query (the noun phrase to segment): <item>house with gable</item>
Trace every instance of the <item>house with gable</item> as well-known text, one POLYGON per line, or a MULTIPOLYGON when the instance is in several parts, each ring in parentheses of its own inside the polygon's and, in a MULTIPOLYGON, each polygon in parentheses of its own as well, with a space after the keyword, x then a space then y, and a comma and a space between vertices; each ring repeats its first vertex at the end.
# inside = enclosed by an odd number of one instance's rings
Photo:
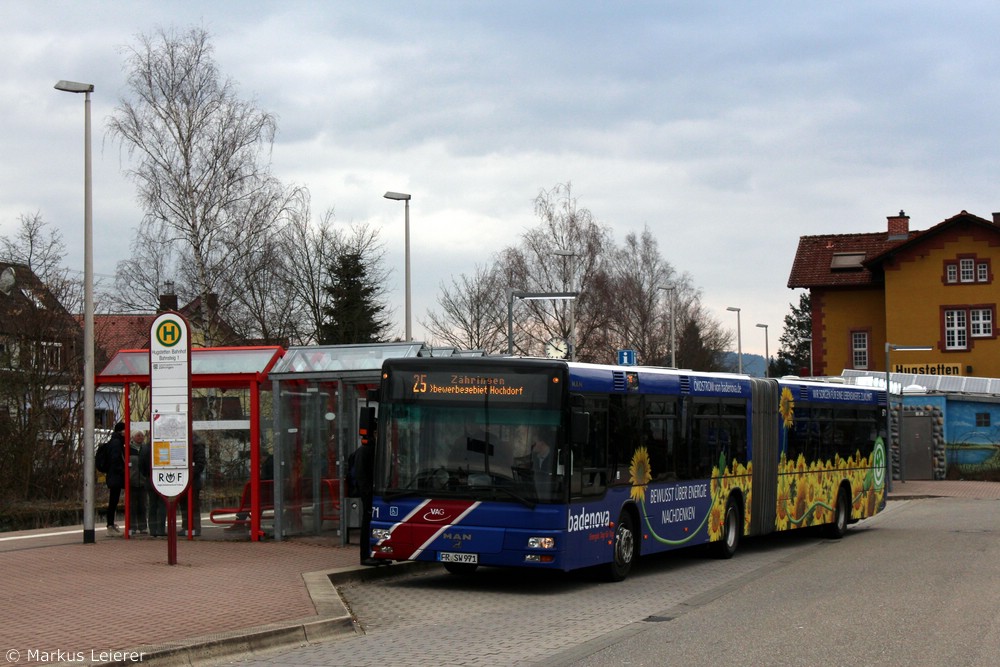
POLYGON ((1000 296, 993 267, 1000 267, 1000 212, 988 220, 964 211, 923 231, 911 230, 906 213, 888 217, 886 231, 851 234, 832 234, 800 237, 788 282, 789 288, 810 290, 812 314, 812 354, 814 375, 839 375, 844 369, 885 371, 886 345, 930 347, 930 351, 899 352, 891 356, 892 372, 926 375, 1000 377, 1000 345, 996 332, 997 301, 1000 296))

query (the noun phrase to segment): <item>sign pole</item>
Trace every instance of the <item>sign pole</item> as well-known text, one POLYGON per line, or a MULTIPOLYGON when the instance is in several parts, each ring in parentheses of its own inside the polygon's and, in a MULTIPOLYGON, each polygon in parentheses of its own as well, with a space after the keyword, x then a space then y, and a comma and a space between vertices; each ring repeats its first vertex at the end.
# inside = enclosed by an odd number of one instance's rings
POLYGON ((150 405, 151 411, 150 438, 152 450, 152 477, 155 489, 166 501, 167 511, 168 565, 177 564, 176 498, 188 488, 191 475, 190 457, 192 438, 190 414, 191 398, 191 357, 188 322, 178 313, 169 311, 161 314, 152 323, 150 333, 150 405))

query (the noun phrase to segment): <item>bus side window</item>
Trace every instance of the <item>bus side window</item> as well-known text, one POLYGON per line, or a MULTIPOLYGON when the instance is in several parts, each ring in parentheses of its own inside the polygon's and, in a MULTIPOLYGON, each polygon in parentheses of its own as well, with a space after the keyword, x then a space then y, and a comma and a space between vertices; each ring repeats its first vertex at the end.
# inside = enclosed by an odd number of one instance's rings
POLYGON ((579 455, 574 458, 574 473, 579 475, 579 480, 574 478, 570 491, 575 495, 598 495, 604 492, 607 482, 608 442, 608 403, 606 398, 586 397, 585 409, 588 414, 588 432, 585 443, 580 443, 575 450, 579 455))
POLYGON ((642 432, 640 395, 611 395, 609 405, 609 431, 610 477, 608 485, 631 484, 630 467, 634 452, 641 442, 642 432))

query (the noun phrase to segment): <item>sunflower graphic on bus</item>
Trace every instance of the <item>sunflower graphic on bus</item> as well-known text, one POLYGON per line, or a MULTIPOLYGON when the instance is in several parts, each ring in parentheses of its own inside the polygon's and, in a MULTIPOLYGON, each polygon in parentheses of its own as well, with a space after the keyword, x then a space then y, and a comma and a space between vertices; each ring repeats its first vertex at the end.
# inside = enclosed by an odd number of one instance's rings
MULTIPOLYGON (((752 464, 744 464, 735 460, 728 464, 725 455, 721 455, 718 463, 712 469, 710 480, 694 480, 658 486, 654 492, 659 499, 664 498, 681 503, 689 502, 685 507, 660 510, 663 525, 673 523, 666 518, 677 512, 688 523, 681 530, 684 534, 677 536, 667 536, 662 526, 659 531, 651 517, 657 516, 647 505, 652 477, 648 448, 641 446, 635 449, 629 468, 632 499, 641 506, 648 537, 659 543, 671 546, 680 546, 697 543, 708 539, 713 541, 722 539, 726 504, 734 490, 742 494, 748 508, 751 497, 751 488, 750 484, 752 464)), ((744 514, 744 532, 749 525, 750 514, 748 510, 744 514)))

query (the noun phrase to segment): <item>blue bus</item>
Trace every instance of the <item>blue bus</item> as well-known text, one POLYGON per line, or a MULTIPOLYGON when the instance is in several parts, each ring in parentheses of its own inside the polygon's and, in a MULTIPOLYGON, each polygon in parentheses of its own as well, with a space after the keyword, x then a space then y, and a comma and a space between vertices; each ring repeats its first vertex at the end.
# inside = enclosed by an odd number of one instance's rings
POLYGON ((638 555, 707 544, 722 558, 732 557, 743 537, 822 524, 832 537, 842 537, 849 523, 874 515, 884 507, 887 466, 885 444, 886 403, 884 391, 795 378, 761 379, 740 375, 659 368, 600 365, 541 359, 499 357, 495 358, 410 358, 385 361, 380 386, 363 422, 377 448, 370 544, 374 559, 438 561, 451 573, 471 573, 479 566, 526 567, 567 571, 597 566, 612 581, 625 579, 638 555))

